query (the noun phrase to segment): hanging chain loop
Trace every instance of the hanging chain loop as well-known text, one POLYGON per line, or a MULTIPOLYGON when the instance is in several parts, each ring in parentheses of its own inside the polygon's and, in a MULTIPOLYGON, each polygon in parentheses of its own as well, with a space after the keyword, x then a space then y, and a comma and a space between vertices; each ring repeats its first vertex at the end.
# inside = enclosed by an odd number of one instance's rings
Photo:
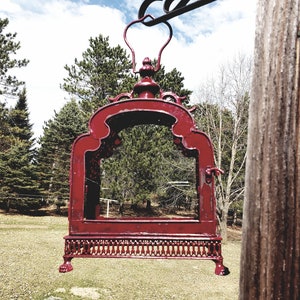
MULTIPOLYGON (((136 71, 136 65, 135 52, 133 48, 129 43, 127 37, 127 32, 129 28, 133 25, 137 23, 141 23, 144 24, 145 20, 148 19, 154 20, 154 17, 151 15, 146 15, 139 19, 131 22, 131 23, 128 24, 124 31, 123 37, 125 42, 129 48, 131 52, 132 56, 132 60, 133 70, 134 73, 138 73, 140 71, 136 71)), ((171 40, 173 35, 173 31, 171 25, 166 21, 161 22, 166 25, 168 27, 169 31, 169 36, 167 40, 164 45, 163 45, 159 51, 156 65, 154 69, 154 72, 156 72, 160 69, 161 65, 160 62, 162 53, 165 48, 169 43, 171 40)))

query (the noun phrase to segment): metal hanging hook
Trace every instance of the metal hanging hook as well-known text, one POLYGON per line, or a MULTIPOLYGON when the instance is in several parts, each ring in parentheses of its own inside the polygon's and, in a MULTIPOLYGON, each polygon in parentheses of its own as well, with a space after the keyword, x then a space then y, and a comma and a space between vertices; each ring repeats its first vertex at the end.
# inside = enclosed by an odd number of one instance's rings
MULTIPOLYGON (((156 18, 152 18, 152 20, 143 23, 147 26, 153 26, 160 23, 165 22, 165 21, 190 11, 200 7, 211 3, 212 2, 217 1, 215 0, 196 0, 190 3, 190 0, 165 0, 163 7, 164 14, 156 18), (171 7, 174 2, 176 2, 173 9, 171 7)), ((153 2, 160 1, 164 1, 162 0, 144 0, 144 1, 141 5, 138 14, 138 18, 140 18, 144 16, 146 12, 146 10, 150 7, 153 2)))
MULTIPOLYGON (((136 67, 135 52, 133 48, 130 45, 127 39, 127 32, 129 28, 133 25, 137 23, 141 23, 144 24, 145 19, 150 18, 154 21, 154 17, 153 16, 149 14, 150 15, 145 15, 145 16, 128 24, 124 31, 123 37, 125 42, 129 48, 132 54, 132 58, 133 72, 135 73, 139 73, 139 71, 136 71, 136 67)), ((154 67, 154 72, 156 72, 160 69, 161 65, 160 63, 161 59, 162 52, 169 43, 171 40, 173 35, 173 31, 171 25, 166 21, 162 22, 164 24, 168 27, 169 31, 169 37, 166 42, 161 48, 158 54, 157 63, 155 69, 154 67)))

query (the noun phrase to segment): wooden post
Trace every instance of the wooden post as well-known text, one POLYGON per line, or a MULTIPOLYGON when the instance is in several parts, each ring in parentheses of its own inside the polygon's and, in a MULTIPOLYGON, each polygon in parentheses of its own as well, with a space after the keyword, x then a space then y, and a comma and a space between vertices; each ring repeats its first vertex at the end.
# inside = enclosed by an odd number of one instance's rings
POLYGON ((244 211, 242 253, 241 260, 240 291, 240 299, 300 299, 300 169, 300 85, 299 81, 300 73, 300 0, 258 0, 256 27, 256 33, 254 63, 254 72, 251 95, 246 173, 246 183, 244 211))

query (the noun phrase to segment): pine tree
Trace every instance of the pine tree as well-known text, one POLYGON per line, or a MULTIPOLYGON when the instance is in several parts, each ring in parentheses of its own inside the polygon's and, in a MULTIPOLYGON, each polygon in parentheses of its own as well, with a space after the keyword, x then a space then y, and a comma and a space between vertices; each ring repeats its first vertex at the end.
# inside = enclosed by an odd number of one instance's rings
POLYGON ((5 155, 4 154, 8 151, 11 146, 12 142, 12 137, 10 134, 10 128, 8 120, 8 115, 9 111, 8 110, 3 103, 0 103, 0 206, 3 208, 7 209, 7 205, 9 202, 7 196, 8 196, 8 192, 6 188, 5 187, 5 182, 7 166, 7 160, 5 155))
MULTIPOLYGON (((13 131, 16 130, 16 126, 12 128, 10 120, 10 111, 4 103, 0 103, 0 204, 1 206, 5 205, 5 209, 9 209, 10 199, 6 196, 12 196, 12 199, 15 200, 14 193, 13 175, 13 170, 16 170, 16 163, 12 163, 10 155, 21 155, 22 149, 20 145, 23 141, 20 140, 13 135, 13 131), (20 151, 17 151, 18 146, 20 146, 20 151)), ((8 19, 0 19, 0 95, 5 98, 10 97, 14 97, 18 95, 21 87, 25 82, 20 81, 14 76, 8 74, 12 69, 19 68, 26 66, 29 61, 25 59, 19 60, 12 57, 20 48, 20 43, 15 41, 16 33, 5 33, 5 30, 9 23, 8 19)), ((16 156, 12 158, 16 159, 16 156)))
MULTIPOLYGON (((119 134, 122 141, 121 146, 116 149, 111 158, 102 160, 103 165, 102 168, 105 176, 102 180, 101 186, 104 190, 103 194, 112 199, 118 199, 122 202, 130 200, 135 205, 142 202, 146 204, 150 214, 152 213, 150 208, 152 199, 167 198, 166 191, 168 188, 168 182, 185 180, 191 182, 191 188, 195 187, 195 160, 184 157, 174 144, 170 127, 154 124, 146 124, 123 129, 119 134)), ((155 75, 155 79, 159 81, 162 91, 171 91, 181 96, 189 96, 192 92, 183 88, 183 78, 180 72, 175 69, 166 74, 163 66, 155 75)), ((168 202, 176 204, 174 197, 178 198, 178 188, 173 195, 169 195, 168 202)), ((192 190, 187 193, 193 194, 192 190)))
POLYGON ((101 188, 105 192, 105 196, 112 199, 118 199, 122 202, 130 200, 133 205, 144 203, 148 209, 148 214, 152 215, 151 205, 152 201, 168 206, 171 211, 178 203, 178 194, 185 194, 193 195, 193 191, 181 190, 176 187, 172 194, 169 193, 169 183, 176 181, 189 181, 192 190, 195 186, 195 160, 185 157, 173 142, 173 136, 169 127, 160 125, 150 124, 146 125, 137 125, 133 127, 124 129, 119 133, 122 143, 114 152, 110 158, 102 160, 102 167, 104 176, 102 176, 101 188))
MULTIPOLYGON (((122 145, 113 151, 113 157, 101 159, 102 188, 101 197, 109 197, 113 199, 131 199, 133 203, 141 202, 152 197, 164 189, 162 182, 179 179, 182 172, 178 172, 174 176, 174 165, 181 165, 178 161, 174 164, 173 158, 182 159, 178 155, 170 154, 170 148, 174 152, 173 138, 170 132, 170 128, 153 124, 124 129, 119 133, 122 140, 122 145), (162 155, 164 156, 164 168, 161 167, 162 155)), ((64 67, 68 72, 68 77, 64 79, 63 89, 79 100, 80 107, 86 116, 87 120, 96 109, 108 103, 106 99, 108 95, 113 97, 123 92, 130 92, 137 81, 130 72, 132 66, 124 50, 119 46, 110 48, 109 39, 101 35, 94 39, 90 38, 90 47, 82 54, 82 60, 75 59, 75 65, 64 67)), ((181 96, 189 96, 191 91, 184 89, 183 81, 184 79, 180 72, 174 69, 167 74, 163 66, 155 75, 155 79, 164 91, 171 91, 181 96)))
POLYGON ((17 102, 14 108, 10 111, 9 118, 10 131, 12 135, 16 138, 18 138, 23 141, 27 141, 28 143, 29 150, 31 150, 34 144, 33 133, 32 129, 33 125, 30 123, 30 119, 27 101, 26 89, 24 87, 23 90, 19 93, 19 97, 17 102))
POLYGON ((5 28, 7 27, 9 23, 8 19, 0 19, 0 95, 11 96, 16 96, 19 91, 19 87, 25 83, 18 80, 15 76, 7 75, 7 74, 10 69, 23 67, 27 65, 29 61, 25 59, 19 60, 11 57, 16 53, 16 51, 20 49, 20 43, 14 41, 16 37, 17 33, 11 34, 13 33, 4 33, 5 28))
POLYGON ((10 137, 10 147, 1 153, 2 171, 3 179, 1 183, 1 190, 6 196, 4 200, 7 210, 14 207, 20 211, 26 211, 38 208, 42 205, 38 185, 36 167, 34 163, 34 142, 32 128, 32 124, 30 124, 28 107, 27 105, 26 90, 24 89, 19 95, 19 98, 14 108, 9 111, 8 117, 8 121, 10 137))
MULTIPOLYGON (((184 88, 184 78, 182 75, 182 73, 175 68, 173 68, 170 72, 166 72, 164 66, 161 66, 160 70, 154 75, 154 79, 159 85, 161 89, 165 92, 171 91, 181 97, 186 97, 184 103, 189 103, 189 97, 192 93, 193 92, 189 90, 184 88)), ((153 65, 157 62, 154 60, 153 65)))
POLYGON ((10 144, 11 135, 10 134, 10 126, 8 120, 8 115, 9 111, 6 107, 4 103, 0 103, 0 152, 3 152, 9 148, 10 144))
POLYGON ((95 38, 90 38, 89 43, 89 47, 82 55, 82 60, 75 59, 75 64, 70 66, 66 65, 65 69, 68 73, 68 77, 64 79, 64 82, 62 88, 78 99, 82 109, 87 114, 87 120, 96 109, 108 103, 107 101, 107 97, 116 95, 122 92, 128 92, 128 87, 133 86, 133 77, 130 73, 131 64, 125 50, 119 46, 113 47, 109 46, 109 38, 100 35, 95 38))
POLYGON ((46 197, 51 197, 53 202, 54 200, 58 206, 58 207, 69 198, 69 174, 71 150, 72 144, 77 136, 87 131, 87 125, 81 112, 75 100, 68 101, 59 112, 55 114, 54 118, 45 123, 43 136, 39 140, 40 147, 38 150, 37 161, 40 177, 41 188, 46 197))

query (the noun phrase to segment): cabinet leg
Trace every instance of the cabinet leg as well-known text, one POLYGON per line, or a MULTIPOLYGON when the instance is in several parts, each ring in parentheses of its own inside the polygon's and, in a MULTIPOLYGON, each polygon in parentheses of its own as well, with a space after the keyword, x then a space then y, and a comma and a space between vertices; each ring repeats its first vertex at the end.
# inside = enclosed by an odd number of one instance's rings
POLYGON ((64 262, 61 266, 60 264, 59 271, 60 273, 64 273, 72 271, 73 269, 71 262, 71 261, 73 257, 64 257, 64 262))
POLYGON ((216 264, 215 273, 217 275, 224 276, 229 274, 230 272, 228 268, 223 265, 223 258, 221 258, 217 260, 214 260, 215 264, 216 264))

